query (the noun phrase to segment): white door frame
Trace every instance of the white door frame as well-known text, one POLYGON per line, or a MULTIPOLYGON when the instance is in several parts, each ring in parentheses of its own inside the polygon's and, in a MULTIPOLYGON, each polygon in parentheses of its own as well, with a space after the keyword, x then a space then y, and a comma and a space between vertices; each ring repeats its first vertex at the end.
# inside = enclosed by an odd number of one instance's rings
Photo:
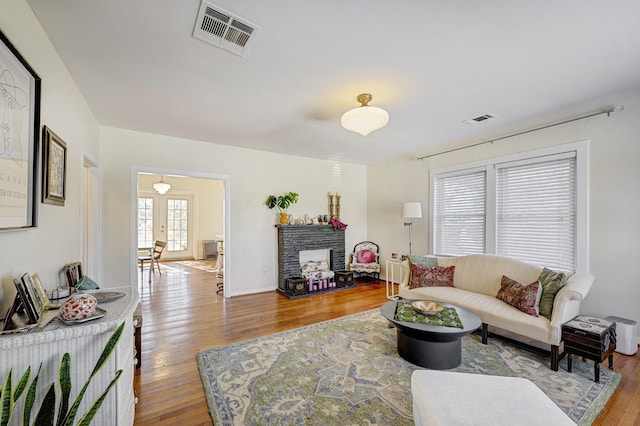
MULTIPOLYGON (((161 175, 179 175, 188 177, 218 180, 224 181, 224 216, 223 221, 225 240, 225 253, 230 252, 231 245, 230 206, 230 176, 211 173, 163 168, 157 168, 135 165, 130 167, 130 242, 129 247, 130 268, 129 279, 131 283, 137 283, 131 286, 137 289, 138 275, 138 264, 137 259, 138 255, 137 240, 137 209, 138 187, 138 173, 149 173, 161 175)), ((233 272, 225 261, 224 266, 225 276, 224 280, 225 290, 224 295, 233 294, 232 290, 233 284, 233 272)))
POLYGON ((97 280, 101 280, 99 256, 100 256, 100 189, 99 172, 97 164, 85 154, 83 166, 82 219, 82 253, 83 273, 97 280))

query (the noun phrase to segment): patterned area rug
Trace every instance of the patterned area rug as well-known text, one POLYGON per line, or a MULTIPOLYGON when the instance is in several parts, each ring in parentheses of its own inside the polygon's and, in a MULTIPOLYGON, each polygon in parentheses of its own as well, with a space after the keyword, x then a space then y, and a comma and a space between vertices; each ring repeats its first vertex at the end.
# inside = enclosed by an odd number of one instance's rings
MULTIPOLYGON (((389 329, 378 309, 200 352, 197 359, 210 412, 215 425, 333 425, 413 425, 410 384, 411 372, 420 368, 401 359, 396 351, 396 329, 389 329)), ((562 360, 559 372, 550 371, 548 359, 533 351, 528 351, 497 338, 489 338, 489 345, 482 345, 477 335, 473 334, 463 338, 463 363, 452 371, 507 376, 516 376, 530 379, 578 424, 590 424, 602 409, 620 381, 620 374, 602 366, 599 385, 594 382, 593 363, 573 360, 573 373, 566 372, 566 360, 562 360)))
POLYGON ((178 261, 179 264, 191 267, 208 272, 217 272, 216 262, 215 260, 211 261, 197 260, 193 260, 189 261, 178 261))

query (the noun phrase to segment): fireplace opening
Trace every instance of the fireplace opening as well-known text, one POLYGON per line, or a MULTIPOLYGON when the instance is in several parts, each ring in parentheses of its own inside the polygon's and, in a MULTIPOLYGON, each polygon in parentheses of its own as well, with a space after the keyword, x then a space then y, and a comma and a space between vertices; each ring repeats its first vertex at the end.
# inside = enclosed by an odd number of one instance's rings
POLYGON ((314 250, 301 250, 299 253, 300 276, 307 281, 309 292, 331 288, 335 286, 334 278, 335 274, 331 266, 331 249, 318 249, 314 250))
POLYGON ((319 249, 315 250, 301 250, 299 253, 299 261, 300 265, 310 262, 316 262, 326 264, 331 270, 331 249, 319 249))

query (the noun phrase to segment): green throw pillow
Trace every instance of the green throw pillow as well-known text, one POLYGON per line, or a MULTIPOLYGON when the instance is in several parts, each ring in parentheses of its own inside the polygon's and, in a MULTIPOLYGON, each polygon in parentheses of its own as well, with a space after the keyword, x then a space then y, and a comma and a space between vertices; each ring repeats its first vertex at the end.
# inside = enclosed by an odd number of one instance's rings
POLYGON ((539 305, 539 311, 540 315, 545 317, 550 320, 552 312, 554 300, 557 293, 566 283, 566 277, 564 273, 551 270, 544 267, 538 279, 542 286, 542 294, 539 305))

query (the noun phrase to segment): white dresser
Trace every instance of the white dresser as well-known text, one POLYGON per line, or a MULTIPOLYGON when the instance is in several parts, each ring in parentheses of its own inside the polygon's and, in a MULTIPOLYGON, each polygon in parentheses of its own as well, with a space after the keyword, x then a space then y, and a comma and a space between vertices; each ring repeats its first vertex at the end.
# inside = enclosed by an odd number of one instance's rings
MULTIPOLYGON (((71 357, 71 368, 72 388, 70 398, 70 405, 74 401, 93 369, 107 341, 121 323, 125 323, 124 330, 116 349, 103 367, 93 379, 86 392, 76 418, 76 423, 113 379, 117 370, 122 369, 123 373, 115 386, 110 392, 95 416, 92 425, 132 425, 134 420, 135 402, 133 387, 133 379, 135 367, 134 354, 134 334, 133 313, 138 303, 137 294, 129 287, 104 289, 107 291, 116 291, 125 293, 125 297, 98 305, 107 312, 103 318, 70 326, 66 325, 57 319, 53 319, 40 331, 31 330, 27 332, 0 336, 0 380, 4 380, 11 368, 14 386, 30 364, 32 371, 30 384, 42 361, 42 368, 38 382, 37 398, 32 413, 32 422, 51 383, 55 383, 58 402, 60 393, 57 377, 60 362, 64 353, 68 352, 71 357)), ((21 424, 21 416, 25 395, 23 394, 16 405, 11 424, 21 424)), ((57 310, 45 312, 45 320, 57 316, 57 310)))

